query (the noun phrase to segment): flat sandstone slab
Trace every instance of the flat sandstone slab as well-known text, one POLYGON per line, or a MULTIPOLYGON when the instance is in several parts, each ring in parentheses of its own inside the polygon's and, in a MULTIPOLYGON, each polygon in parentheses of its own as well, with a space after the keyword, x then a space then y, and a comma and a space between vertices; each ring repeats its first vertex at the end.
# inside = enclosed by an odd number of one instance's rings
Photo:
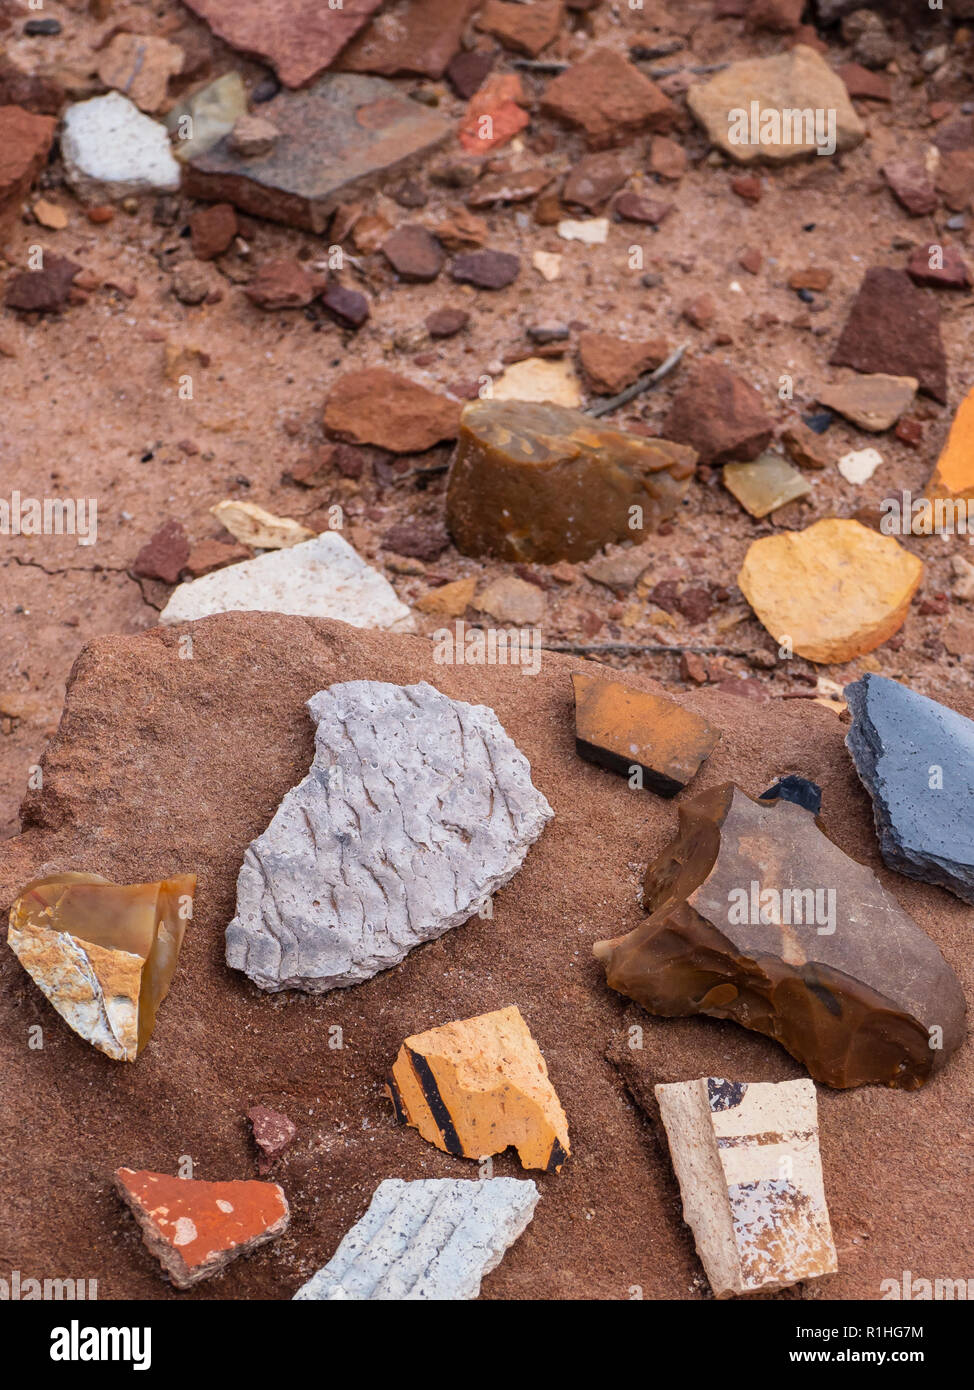
POLYGON ((458 449, 448 479, 447 524, 459 549, 465 554, 539 563, 587 559, 610 541, 639 540, 676 514, 695 470, 696 454, 691 448, 659 439, 648 439, 601 425, 581 412, 553 404, 490 400, 473 402, 462 411, 458 449))
POLYGON ((657 1015, 701 1014, 730 1019, 775 1039, 805 1065, 814 1079, 839 1089, 872 1083, 916 1089, 945 1064, 964 1038, 965 1003, 960 984, 939 951, 868 868, 846 856, 819 826, 815 813, 787 796, 757 800, 728 782, 681 804, 678 836, 646 871, 643 903, 650 916, 632 932, 595 945, 594 954, 604 965, 608 984, 657 1015))
MULTIPOLYGON (((639 925, 631 868, 672 839, 675 806, 579 764, 572 731, 572 673, 592 669, 579 658, 546 651, 538 674, 527 678, 516 665, 437 665, 427 639, 272 613, 223 613, 193 626, 193 660, 181 659, 180 628, 160 627, 90 641, 74 664, 60 726, 43 756, 43 787, 26 794, 24 832, 5 842, 0 860, 0 909, 52 865, 84 867, 129 884, 191 864, 202 882, 172 991, 136 1069, 115 1065, 53 1018, 9 951, 0 951, 0 1151, 10 1155, 0 1204, 5 1258, 13 1270, 80 1271, 98 1280, 100 1297, 155 1300, 174 1297, 138 1239, 92 1240, 106 1226, 106 1190, 119 1163, 159 1168, 181 1153, 207 1156, 201 1176, 250 1176, 255 1155, 243 1112, 257 1100, 299 1123, 299 1137, 278 1170, 291 1206, 314 1217, 293 1222, 285 1239, 196 1290, 208 1298, 286 1299, 332 1256, 384 1175, 466 1178, 477 1171, 392 1123, 382 1084, 405 1037, 447 1018, 466 1019, 517 1001, 547 1059, 570 1120, 573 1154, 556 1177, 534 1175, 545 1190, 539 1217, 482 1285, 481 1299, 624 1299, 635 1283, 651 1298, 699 1301, 711 1296, 679 1209, 671 1167, 604 1054, 614 1043, 635 1063, 661 1058, 648 1085, 708 1075, 781 1080, 806 1074, 777 1043, 728 1019, 655 1017, 605 988, 585 962, 586 944, 639 925), (224 961, 221 945, 244 852, 309 768, 315 739, 305 700, 338 681, 434 682, 451 699, 490 706, 526 758, 555 815, 509 887, 495 897, 493 921, 476 918, 354 989, 270 1001, 224 961), (27 1024, 45 1023, 43 1050, 27 1047, 27 1024), (332 1024, 344 1030, 344 1050, 328 1046, 332 1024), (642 1052, 629 1047, 633 1024, 641 1027, 642 1052), (411 1170, 407 1150, 428 1166, 411 1170)), ((870 1234, 820 1291, 841 1299, 880 1299, 890 1271, 963 1271, 969 1262, 969 1231, 956 1217, 967 1197, 955 1146, 943 1138, 973 1123, 974 1049, 962 1048, 921 1094, 874 1086, 866 1093, 820 1089, 821 1144, 834 1231, 870 1234)), ((749 702, 703 688, 692 706, 724 735, 698 776, 703 786, 733 780, 755 796, 796 767, 823 785, 828 829, 846 853, 881 875, 907 912, 936 942, 974 998, 971 909, 953 895, 884 870, 864 791, 843 744, 844 724, 811 701, 749 702)), ((938 696, 970 717, 974 695, 958 682, 938 696)), ((624 679, 647 694, 668 692, 633 670, 624 679)), ((503 1160, 494 1170, 528 1177, 503 1160)))
POLYGON ((406 687, 380 682, 341 682, 313 696, 307 707, 317 727, 314 760, 307 778, 285 797, 267 830, 248 847, 238 879, 236 916, 226 929, 226 961, 267 991, 295 988, 318 992, 355 984, 399 963, 415 945, 435 939, 483 909, 491 895, 511 879, 554 812, 532 783, 529 764, 506 734, 492 710, 451 700, 426 682, 406 687))
POLYGON ((923 574, 923 563, 894 538, 880 534, 851 519, 828 518, 800 532, 782 532, 756 540, 749 546, 737 582, 754 612, 776 642, 812 662, 843 663, 874 650, 900 629, 923 574))
POLYGON ((289 1207, 280 1185, 256 1180, 215 1182, 178 1178, 167 1174, 122 1167, 116 1172, 116 1189, 137 1220, 147 1248, 159 1260, 175 1287, 186 1289, 222 1271, 233 1260, 282 1234, 289 1227, 289 1207))
POLYGON ((495 1268, 531 1221, 540 1195, 534 1181, 500 1177, 481 1180, 428 1179, 410 1182, 390 1178, 379 1185, 364 1216, 345 1236, 333 1258, 293 1295, 296 1301, 358 1300, 379 1301, 458 1301, 478 1298, 482 1278, 495 1268))
POLYGON ((577 673, 572 678, 575 702, 576 748, 581 757, 633 780, 633 772, 640 771, 647 789, 670 798, 685 787, 717 745, 721 732, 675 701, 640 692, 624 684, 577 673))
POLYGON ((260 107, 261 114, 281 132, 270 154, 248 160, 232 151, 229 135, 187 164, 185 186, 190 195, 216 202, 229 202, 249 213, 321 234, 338 204, 371 196, 393 172, 400 172, 444 141, 454 129, 451 122, 430 108, 408 99, 398 87, 383 79, 348 73, 329 73, 308 90, 282 93, 260 107))
POLYGON ((409 1037, 403 1043, 387 1084, 398 1119, 418 1129, 425 1139, 452 1155, 480 1159, 515 1147, 523 1167, 558 1172, 569 1153, 568 1122, 548 1074, 546 1063, 518 1008, 513 1006, 470 1019, 449 1023, 409 1037))
POLYGON ((716 1298, 780 1289, 836 1272, 837 1265, 819 1155, 816 1095, 813 1082, 745 1083, 710 1077, 655 1087, 683 1202, 684 1218, 693 1230, 696 1248, 716 1298))

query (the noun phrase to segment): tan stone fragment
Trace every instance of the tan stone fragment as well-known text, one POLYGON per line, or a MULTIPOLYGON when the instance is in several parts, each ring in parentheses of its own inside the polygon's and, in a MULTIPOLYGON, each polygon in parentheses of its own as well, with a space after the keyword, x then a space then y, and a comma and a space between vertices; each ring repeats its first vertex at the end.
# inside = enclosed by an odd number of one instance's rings
POLYGON ((827 386, 817 395, 821 404, 839 413, 863 429, 873 432, 881 432, 891 428, 912 403, 918 388, 917 378, 876 373, 858 376, 850 381, 827 386))
POLYGON ((424 1138, 449 1154, 478 1159, 516 1147, 522 1166, 556 1173, 570 1153, 567 1119, 548 1075, 546 1063, 517 1006, 512 1006, 474 1018, 450 1023, 405 1039, 389 1078, 389 1092, 399 1119, 417 1129, 424 1138))
POLYGON ((750 545, 737 582, 758 618, 778 643, 790 642, 793 653, 823 663, 844 662, 874 650, 900 629, 923 573, 923 563, 890 536, 881 535, 853 520, 828 518, 800 532, 784 532, 759 539, 750 545))
POLYGON ((578 408, 583 401, 578 377, 569 361, 555 359, 527 358, 510 366, 492 385, 492 398, 496 400, 547 402, 570 408, 578 408))
POLYGON ((162 38, 124 32, 116 35, 103 53, 98 68, 98 76, 104 85, 120 92, 131 100, 143 111, 149 113, 158 111, 166 99, 169 78, 181 72, 185 54, 179 46, 162 38))
POLYGON ((258 549, 281 549, 290 547, 315 538, 316 533, 290 518, 279 517, 252 503, 226 499, 210 508, 211 513, 237 541, 258 549))
POLYGON ((689 88, 686 99, 692 113, 707 132, 713 144, 739 163, 747 164, 756 161, 779 163, 815 154, 820 134, 828 138, 828 116, 834 113, 836 149, 842 152, 861 143, 866 131, 849 98, 846 86, 821 55, 805 44, 799 44, 777 55, 734 62, 710 79, 689 88), (783 119, 782 112, 793 112, 802 122, 798 129, 783 119), (820 130, 814 127, 814 112, 826 113, 820 130), (801 113, 812 114, 812 129, 801 113), (751 117, 757 103, 757 130, 751 117))
POLYGON ((11 909, 7 944, 47 998, 75 1032, 114 1060, 133 1061, 151 1037, 158 1008, 167 993, 177 962, 196 885, 195 875, 186 875, 161 882, 131 886, 117 885, 97 875, 70 872, 39 879, 27 885, 11 909))
POLYGON ((478 581, 475 576, 450 582, 423 595, 414 605, 417 610, 439 617, 459 617, 463 615, 468 605, 472 602, 478 581))
POLYGON ((324 425, 334 436, 354 443, 369 444, 397 453, 419 453, 431 448, 439 442, 456 438, 461 408, 460 403, 421 384, 383 368, 376 367, 345 373, 334 385, 325 406, 324 425))
POLYGON ((974 499, 974 388, 972 388, 959 406, 951 426, 947 441, 925 490, 925 496, 929 498, 962 499, 974 499))
POLYGON ((696 1247, 716 1298, 779 1289, 836 1272, 838 1266, 824 1190, 819 1150, 815 1086, 808 1079, 774 1083, 747 1083, 705 1078, 654 1087, 683 1201, 684 1218, 693 1230, 696 1247))

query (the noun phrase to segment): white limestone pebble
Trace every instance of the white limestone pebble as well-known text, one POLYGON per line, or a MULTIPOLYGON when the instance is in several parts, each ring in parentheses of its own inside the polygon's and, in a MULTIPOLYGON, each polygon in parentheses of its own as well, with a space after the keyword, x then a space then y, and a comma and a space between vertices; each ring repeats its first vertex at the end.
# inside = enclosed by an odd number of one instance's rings
POLYGON ((883 462, 883 458, 880 452, 873 447, 868 447, 862 450, 853 451, 840 458, 837 466, 840 473, 847 481, 855 485, 861 485, 870 479, 875 471, 883 462))
POLYGON ((174 192, 180 187, 180 168, 172 153, 165 127, 141 112, 135 104, 116 91, 73 105, 66 110, 61 137, 61 149, 68 181, 82 201, 97 202, 156 192, 174 192))
POLYGON ((608 238, 609 223, 607 218, 596 218, 579 220, 571 219, 564 219, 557 224, 558 235, 563 239, 570 241, 578 241, 589 245, 604 244, 608 238))
POLYGON ((483 1277, 494 1269, 531 1221, 540 1195, 534 1181, 500 1177, 482 1180, 432 1179, 413 1181, 390 1179, 380 1183, 364 1216, 345 1236, 332 1259, 296 1292, 294 1300, 455 1301, 477 1299, 483 1277))
POLYGON ((226 930, 226 961, 269 992, 296 987, 313 993, 353 985, 399 963, 415 945, 437 938, 481 910, 490 896, 513 877, 554 812, 531 782, 531 769, 490 708, 452 700, 425 682, 409 686, 362 680, 338 683, 312 696, 307 707, 317 727, 315 754, 308 776, 286 795, 266 831, 247 848, 238 878, 236 915, 226 930))
POLYGON ((415 618, 383 575, 368 565, 338 533, 326 532, 308 541, 235 564, 176 587, 159 620, 168 625, 230 611, 267 611, 340 620, 356 627, 414 631, 415 618))

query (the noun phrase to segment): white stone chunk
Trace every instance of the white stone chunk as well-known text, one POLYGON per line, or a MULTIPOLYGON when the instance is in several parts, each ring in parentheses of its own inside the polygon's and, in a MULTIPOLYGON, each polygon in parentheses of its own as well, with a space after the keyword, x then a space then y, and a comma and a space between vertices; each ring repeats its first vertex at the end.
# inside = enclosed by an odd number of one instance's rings
POLYGON ((837 1267, 819 1157, 816 1095, 813 1081, 798 1080, 781 1083, 744 1083, 712 1078, 655 1086, 675 1172, 679 1180, 685 1221, 692 1227, 697 1250, 716 1298, 779 1289, 836 1271, 837 1267))
POLYGON ((286 795, 267 830, 247 848, 238 878, 236 915, 226 930, 226 961, 266 990, 297 988, 316 993, 355 984, 399 963, 414 946, 438 937, 469 919, 514 875, 554 812, 532 783, 530 766, 489 708, 452 700, 425 682, 407 687, 372 681, 340 682, 312 696, 307 706, 317 727, 315 755, 307 778, 286 795))
POLYGON ((368 1211, 346 1235, 332 1259, 296 1292, 294 1300, 455 1301, 477 1299, 483 1277, 495 1268, 532 1219, 540 1195, 533 1181, 501 1177, 482 1180, 430 1179, 409 1182, 397 1179, 384 1180, 375 1191, 368 1211))
POLYGON ((135 104, 117 92, 110 93, 70 106, 65 113, 61 139, 61 149, 68 181, 83 201, 97 202, 157 192, 175 192, 180 187, 180 168, 172 153, 165 127, 141 112, 135 104))
POLYGON ((870 479, 875 471, 883 462, 883 458, 880 452, 874 447, 868 447, 862 450, 853 451, 843 456, 838 462, 838 469, 841 475, 849 482, 855 485, 861 485, 870 479))
POLYGON ((357 627, 414 631, 415 618, 383 575, 368 565, 339 534, 327 531, 312 540, 235 564, 176 587, 160 617, 161 624, 172 624, 230 611, 269 611, 294 615, 336 619, 357 627))
POLYGON ((587 245, 604 244, 608 238, 609 223, 607 218, 577 220, 573 219, 564 219, 557 224, 558 235, 563 239, 570 241, 579 241, 587 245))

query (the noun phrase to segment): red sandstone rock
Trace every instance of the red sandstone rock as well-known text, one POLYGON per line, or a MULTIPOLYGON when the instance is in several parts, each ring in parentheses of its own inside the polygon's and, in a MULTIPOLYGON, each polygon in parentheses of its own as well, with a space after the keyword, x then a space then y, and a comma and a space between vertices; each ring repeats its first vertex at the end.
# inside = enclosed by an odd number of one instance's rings
POLYGON ((322 0, 262 0, 258 6, 238 0, 186 0, 187 6, 203 19, 217 35, 235 48, 263 59, 271 64, 284 84, 290 87, 303 87, 325 70, 380 6, 382 0, 343 0, 340 9, 322 0))
POLYGON ((598 149, 628 142, 634 136, 645 131, 666 133, 676 121, 676 108, 652 81, 614 50, 596 49, 593 53, 557 77, 549 84, 542 98, 542 110, 585 132, 590 147, 598 149))
POLYGON ((882 171, 895 197, 912 216, 922 216, 930 213, 936 208, 938 200, 932 177, 921 163, 905 159, 891 160, 882 166, 882 171))
POLYGON ((934 297, 918 289, 904 271, 875 266, 867 271, 838 343, 830 359, 832 365, 851 367, 860 372, 916 377, 922 390, 944 404, 947 398, 946 361, 940 331, 940 311, 934 297))
POLYGON ((54 137, 56 122, 48 116, 38 115, 14 105, 0 106, 0 245, 17 215, 22 202, 44 165, 54 137))
POLYGON ((698 364, 690 379, 676 394, 664 427, 665 438, 689 445, 697 451, 703 463, 714 464, 755 458, 770 442, 773 428, 760 397, 752 386, 727 368, 715 362, 704 361, 698 364))
POLYGON ((531 5, 512 3, 508 0, 488 0, 477 20, 477 27, 497 37, 505 47, 535 58, 558 36, 564 13, 562 0, 534 0, 531 5))
POLYGON ((132 572, 135 576, 157 580, 170 584, 177 583, 181 573, 189 561, 191 550, 184 528, 179 521, 173 519, 166 522, 150 539, 137 555, 133 563, 132 572))
POLYGON ((370 368, 343 375, 333 387, 324 411, 324 424, 332 434, 353 443, 374 445, 394 453, 417 453, 425 451, 441 441, 455 438, 459 429, 460 403, 383 368, 370 368))
POLYGON ((235 209, 228 203, 218 203, 198 210, 190 217, 191 245, 195 256, 200 260, 211 260, 223 253, 229 248, 238 232, 238 223, 235 209))
POLYGON ((565 204, 577 206, 591 212, 597 211, 622 187, 628 176, 628 170, 617 157, 609 153, 594 153, 584 157, 570 172, 562 191, 562 199, 565 204))
POLYGON ((939 243, 929 243, 915 249, 911 255, 906 268, 911 279, 917 284, 934 288, 967 289, 971 284, 968 268, 959 250, 953 246, 945 246, 939 243))
POLYGON ((25 312, 51 313, 61 311, 69 301, 74 280, 81 272, 81 267, 68 259, 49 252, 44 255, 42 268, 15 273, 7 283, 4 301, 8 307, 25 312))
POLYGON ((343 51, 336 65, 341 70, 375 74, 389 77, 401 74, 417 74, 436 79, 441 77, 458 48, 467 19, 476 7, 477 0, 392 0, 343 51))
POLYGON ((260 1151, 258 1162, 258 1172, 264 1177, 292 1143, 297 1133, 297 1127, 286 1115, 264 1106, 254 1105, 246 1114, 251 1124, 254 1140, 260 1151))
POLYGON ((247 297, 259 308, 267 310, 276 310, 305 307, 315 298, 316 286, 313 278, 296 259, 282 258, 266 262, 260 266, 255 277, 246 288, 247 297))
POLYGON ((590 387, 598 393, 613 395, 622 390, 646 372, 657 368, 667 356, 668 346, 662 338, 644 342, 631 342, 611 335, 592 332, 581 333, 578 340, 580 363, 590 387))
POLYGON ((429 282, 437 278, 443 266, 445 257, 442 246, 436 237, 421 224, 402 224, 382 243, 381 251, 401 279, 408 281, 429 282))

